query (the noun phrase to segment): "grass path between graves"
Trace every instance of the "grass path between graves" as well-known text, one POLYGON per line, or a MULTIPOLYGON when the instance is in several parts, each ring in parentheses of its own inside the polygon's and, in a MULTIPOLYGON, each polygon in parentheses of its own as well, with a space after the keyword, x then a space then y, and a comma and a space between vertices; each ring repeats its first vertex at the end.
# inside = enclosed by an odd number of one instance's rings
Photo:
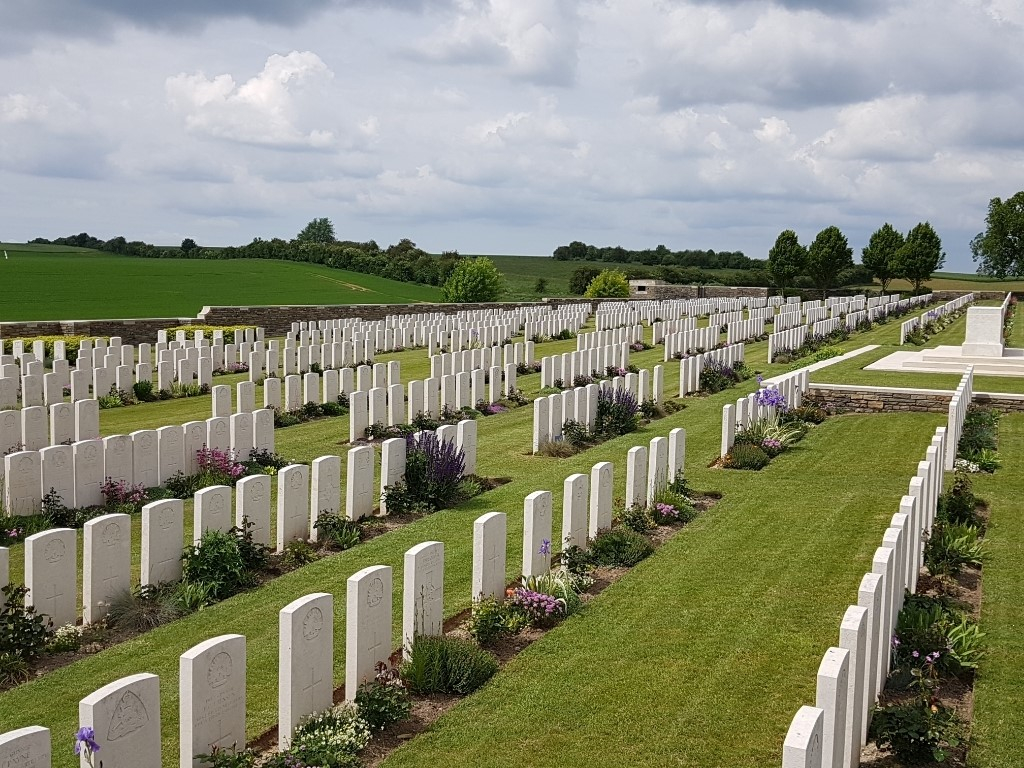
MULTIPOLYGON (((563 479, 604 459, 616 463, 616 489, 623 489, 626 450, 680 425, 688 430, 687 472, 696 488, 726 493, 720 504, 597 600, 584 614, 563 625, 513 663, 485 691, 460 705, 431 732, 392 757, 393 765, 577 765, 766 765, 776 762, 785 728, 799 705, 813 699, 814 671, 847 605, 932 429, 944 419, 934 414, 893 414, 839 417, 814 430, 802 446, 758 474, 706 469, 718 450, 722 406, 756 387, 754 381, 712 397, 688 400, 688 408, 634 433, 562 460, 529 456, 532 408, 479 420, 479 471, 483 475, 512 477, 512 482, 455 510, 445 511, 288 574, 268 584, 0 695, 0 722, 5 730, 38 723, 54 730, 56 766, 73 767, 69 740, 77 725, 77 701, 103 684, 143 670, 160 675, 165 766, 177 764, 178 656, 193 645, 215 635, 238 631, 248 637, 248 733, 253 736, 276 723, 277 612, 288 602, 316 590, 335 593, 335 680, 344 676, 344 579, 367 564, 391 564, 400 590, 403 552, 421 540, 442 540, 446 546, 445 612, 451 616, 470 605, 472 521, 486 510, 509 513, 509 579, 518 574, 523 499, 531 490, 548 489, 559 499, 563 479)), ((337 418, 277 431, 278 450, 301 461, 324 453, 348 431, 337 418)), ((892 344, 899 327, 891 322, 839 345, 846 351, 870 343, 892 344)), ((789 366, 764 366, 766 343, 748 346, 748 361, 771 375, 789 366)), ((403 381, 426 367, 426 352, 416 351, 403 366, 403 381)), ((661 359, 661 348, 632 356, 635 363, 648 368, 661 359)), ((678 391, 678 364, 667 365, 666 392, 678 391)), ((540 355, 575 347, 568 342, 542 346, 540 355)))
POLYGON ((582 615, 558 627, 510 663, 493 683, 445 715, 429 733, 402 747, 384 764, 392 768, 439 765, 506 766, 627 766, 762 767, 779 763, 784 733, 800 704, 813 703, 816 670, 825 649, 836 642, 842 613, 856 598, 856 588, 925 446, 940 417, 928 414, 836 416, 814 431, 794 450, 758 474, 704 468, 717 452, 718 426, 710 417, 688 430, 688 477, 696 488, 716 488, 726 492, 719 504, 590 604, 582 615))
POLYGON ((1024 347, 1024 306, 1019 300, 1015 307, 1014 326, 1009 342, 1009 346, 1019 348, 1024 347))
POLYGON ((975 768, 1017 768, 1024 765, 1024 708, 1021 704, 1024 687, 1024 564, 1024 519, 1021 515, 1021 500, 1024 496, 1024 415, 1013 415, 1002 418, 999 429, 999 453, 1004 466, 993 475, 976 475, 975 492, 990 503, 991 516, 986 536, 989 558, 984 567, 984 592, 981 621, 986 634, 987 654, 976 681, 973 737, 976 743, 972 749, 970 763, 975 768))

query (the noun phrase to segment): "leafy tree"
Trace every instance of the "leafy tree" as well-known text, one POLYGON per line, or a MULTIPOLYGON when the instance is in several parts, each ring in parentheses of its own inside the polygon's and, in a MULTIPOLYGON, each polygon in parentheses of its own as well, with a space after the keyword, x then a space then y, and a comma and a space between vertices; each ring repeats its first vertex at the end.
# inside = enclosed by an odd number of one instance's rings
POLYGON ((986 230, 975 237, 971 243, 972 259, 979 263, 978 272, 1000 278, 1011 276, 1024 276, 1024 191, 1021 191, 1004 201, 997 197, 990 200, 986 223, 986 230))
POLYGON ((897 251, 895 259, 895 275, 911 282, 915 293, 919 293, 924 282, 928 280, 932 274, 943 266, 945 259, 940 238, 928 221, 917 225, 908 233, 904 245, 897 251))
POLYGON ((852 251, 845 236, 837 226, 829 226, 818 233, 808 250, 806 271, 816 289, 822 291, 823 297, 827 297, 828 290, 837 284, 842 273, 853 267, 852 251))
POLYGON ((590 282, 584 294, 585 298, 628 298, 630 294, 629 284, 625 274, 616 270, 601 270, 590 282))
POLYGON ((902 234, 887 222, 872 235, 868 245, 862 249, 862 264, 870 273, 872 278, 880 281, 882 293, 885 293, 891 280, 897 276, 895 269, 896 254, 904 244, 905 240, 902 234))
POLYGON ((777 237, 774 246, 769 250, 767 272, 773 284, 781 290, 784 298, 787 285, 791 285, 794 278, 803 272, 806 263, 807 255, 807 249, 799 243, 796 233, 792 230, 785 230, 777 237))
POLYGON ((333 224, 330 219, 325 217, 311 220, 295 238, 298 243, 312 243, 327 244, 335 242, 335 232, 333 224))
POLYGON ((538 278, 535 284, 535 292, 542 294, 547 290, 547 280, 543 278, 538 278))
POLYGON ((459 259, 441 289, 442 301, 456 303, 477 302, 492 302, 498 299, 502 291, 502 277, 494 263, 489 259, 481 257, 459 259))
POLYGON ((573 271, 570 277, 569 284, 569 292, 576 295, 583 295, 591 281, 599 274, 599 270, 588 268, 578 268, 573 271))
POLYGON ((200 247, 193 238, 185 238, 182 242, 180 247, 183 252, 189 253, 200 248, 200 247))

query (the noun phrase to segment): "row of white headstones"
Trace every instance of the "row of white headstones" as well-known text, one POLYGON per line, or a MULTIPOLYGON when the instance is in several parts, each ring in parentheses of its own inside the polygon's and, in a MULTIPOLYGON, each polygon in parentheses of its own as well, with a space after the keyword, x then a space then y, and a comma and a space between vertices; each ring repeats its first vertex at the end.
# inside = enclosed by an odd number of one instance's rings
MULTIPOLYGON (((193 768, 196 755, 246 742, 246 640, 243 635, 231 634, 211 638, 187 650, 179 659, 179 741, 181 768, 193 768)), ((281 749, 288 748, 296 726, 308 715, 329 708, 333 702, 334 596, 328 593, 312 593, 289 603, 279 613, 279 741, 281 749)), ((80 726, 93 728, 106 765, 157 768, 161 765, 160 696, 158 676, 142 672, 110 683, 80 701, 80 726)), ((374 678, 376 665, 391 658, 393 630, 393 568, 379 565, 365 568, 349 577, 346 584, 345 695, 351 701, 361 684, 374 678)), ((401 643, 406 652, 418 636, 443 633, 444 543, 428 540, 411 548, 404 555, 401 643)), ((601 461, 587 474, 573 474, 563 482, 562 539, 566 546, 588 547, 588 538, 611 526, 613 510, 613 464, 601 461)), ((634 446, 627 455, 626 504, 647 504, 658 490, 683 474, 685 459, 685 431, 675 428, 668 437, 655 437, 648 446, 634 446)), ((506 598, 507 515, 492 511, 475 520, 473 527, 472 598, 506 598)), ((553 500, 551 491, 536 491, 525 497, 522 551, 522 575, 539 576, 550 571, 553 530, 553 500)), ((51 736, 48 728, 34 726, 0 734, 0 765, 30 765, 34 768, 51 767, 51 736)))
MULTIPOLYGON (((6 514, 18 516, 38 514, 41 509, 42 498, 53 488, 62 504, 70 508, 81 508, 103 504, 102 487, 106 480, 127 485, 141 485, 146 488, 162 486, 178 472, 193 474, 199 470, 196 455, 201 448, 233 453, 240 460, 247 460, 252 449, 274 451, 274 412, 270 408, 250 412, 152 429, 138 430, 130 434, 78 440, 72 443, 47 446, 37 450, 15 451, 4 456, 2 464, 3 501, 6 514)), ((76 414, 84 413, 86 404, 94 401, 76 403, 76 414)))
MULTIPOLYGON (((131 517, 126 514, 107 514, 88 521, 83 527, 82 602, 77 601, 77 530, 59 527, 28 536, 25 541, 24 583, 29 590, 25 603, 50 617, 56 627, 77 622, 79 604, 83 605, 83 623, 93 623, 106 615, 112 602, 131 587, 131 517)), ((348 519, 359 520, 373 514, 375 501, 385 489, 405 479, 407 439, 395 438, 383 442, 379 493, 375 493, 374 447, 367 444, 348 450, 344 505, 341 496, 342 459, 338 456, 319 456, 310 466, 299 464, 286 466, 277 473, 276 547, 279 553, 293 540, 317 540, 317 522, 321 514, 344 514, 348 519)), ((271 476, 255 475, 239 480, 233 506, 231 486, 212 485, 194 495, 193 544, 208 530, 228 531, 232 526, 249 524, 254 543, 271 545, 271 476)), ((142 585, 178 581, 182 575, 182 553, 184 532, 183 501, 177 498, 145 504, 141 516, 142 536, 140 569, 142 585)), ((467 420, 437 429, 437 440, 455 443, 464 457, 464 475, 475 473, 477 448, 476 421, 467 420)), ((9 552, 0 547, 0 587, 9 583, 9 552)))
POLYGON ((974 301, 974 293, 961 296, 935 308, 931 309, 919 316, 910 319, 901 323, 900 336, 900 345, 905 344, 907 338, 914 329, 921 327, 927 322, 957 311, 974 301))

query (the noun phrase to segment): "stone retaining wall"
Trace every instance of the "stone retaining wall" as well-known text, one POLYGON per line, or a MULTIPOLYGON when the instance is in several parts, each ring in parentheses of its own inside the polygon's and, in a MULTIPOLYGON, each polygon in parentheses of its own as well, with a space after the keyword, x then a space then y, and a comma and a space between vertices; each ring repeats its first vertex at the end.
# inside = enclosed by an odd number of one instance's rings
MULTIPOLYGON (((952 395, 952 391, 899 388, 888 388, 864 386, 812 384, 804 396, 804 404, 813 405, 837 413, 922 412, 947 413, 952 395)), ((1024 395, 998 393, 976 392, 974 396, 974 404, 992 407, 1004 412, 1024 412, 1024 395)))
POLYGON ((509 310, 521 307, 586 304, 594 310, 596 303, 591 299, 556 298, 538 302, 481 303, 473 304, 434 304, 428 303, 364 305, 301 305, 234 307, 205 307, 196 317, 12 322, 0 322, 0 339, 52 335, 69 335, 120 336, 124 344, 155 343, 159 330, 180 325, 252 325, 265 328, 269 336, 279 336, 289 331, 293 322, 356 318, 370 321, 382 319, 388 315, 402 315, 439 312, 452 315, 460 311, 486 309, 509 310))

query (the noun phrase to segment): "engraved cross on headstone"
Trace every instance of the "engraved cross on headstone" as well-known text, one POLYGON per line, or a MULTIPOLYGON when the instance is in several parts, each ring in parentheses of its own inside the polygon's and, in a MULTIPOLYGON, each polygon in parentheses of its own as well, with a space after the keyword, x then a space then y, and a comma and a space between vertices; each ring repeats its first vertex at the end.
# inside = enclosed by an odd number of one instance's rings
POLYGON ((323 685, 325 681, 323 677, 320 673, 316 665, 309 668, 309 675, 310 681, 308 685, 303 686, 302 691, 304 694, 308 694, 309 700, 309 710, 313 712, 316 704, 316 693, 318 686, 323 685))

